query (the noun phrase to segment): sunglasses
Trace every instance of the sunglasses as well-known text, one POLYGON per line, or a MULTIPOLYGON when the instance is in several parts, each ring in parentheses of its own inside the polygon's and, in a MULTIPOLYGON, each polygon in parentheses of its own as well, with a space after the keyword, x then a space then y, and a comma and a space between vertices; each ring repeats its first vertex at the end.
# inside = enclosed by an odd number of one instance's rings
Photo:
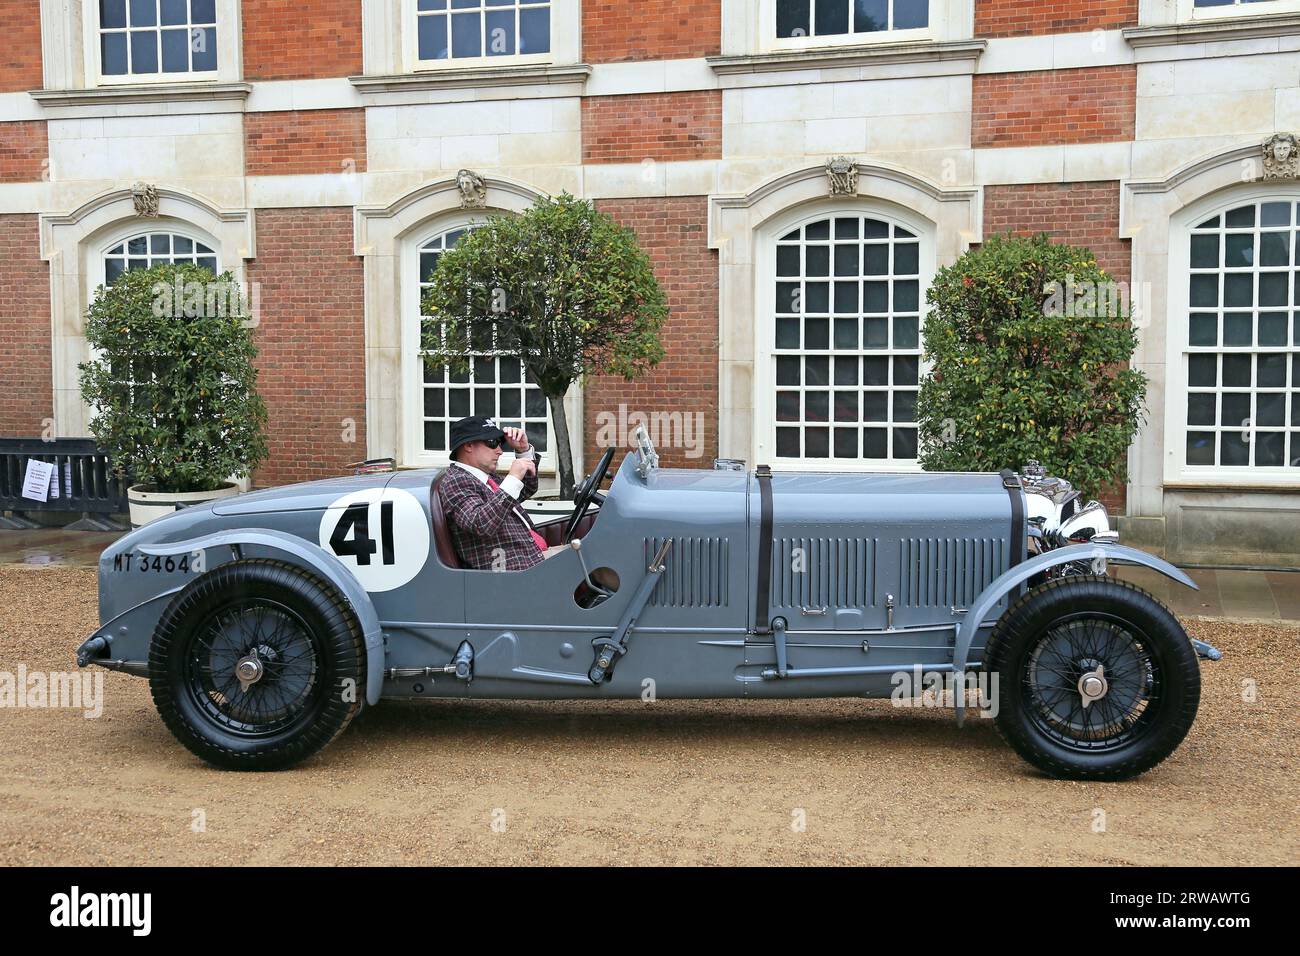
POLYGON ((484 444, 491 449, 496 449, 502 447, 506 444, 506 440, 503 438, 494 438, 492 439, 484 440, 484 444))

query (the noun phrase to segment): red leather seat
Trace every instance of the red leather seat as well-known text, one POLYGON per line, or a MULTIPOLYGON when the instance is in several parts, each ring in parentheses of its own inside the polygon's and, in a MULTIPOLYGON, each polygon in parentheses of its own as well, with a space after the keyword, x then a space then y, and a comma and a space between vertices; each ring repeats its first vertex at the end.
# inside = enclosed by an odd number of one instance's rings
POLYGON ((443 475, 439 475, 432 483, 430 491, 430 509, 432 530, 438 555, 443 564, 451 568, 458 569, 464 567, 455 551, 447 521, 441 502, 439 488, 443 475))

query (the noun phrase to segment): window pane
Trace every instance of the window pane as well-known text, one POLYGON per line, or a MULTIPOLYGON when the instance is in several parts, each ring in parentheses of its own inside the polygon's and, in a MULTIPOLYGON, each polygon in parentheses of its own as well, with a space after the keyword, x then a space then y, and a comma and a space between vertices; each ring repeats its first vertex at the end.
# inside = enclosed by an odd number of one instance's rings
POLYGON ((134 74, 159 72, 157 47, 158 43, 158 34, 154 31, 132 31, 130 35, 131 61, 131 71, 134 74))
POLYGON ((1211 432, 1188 432, 1186 446, 1187 464, 1192 465, 1213 465, 1215 461, 1215 434, 1211 432))
POLYGON ((520 14, 520 30, 519 53, 524 54, 538 54, 550 52, 550 29, 549 8, 543 7, 534 9, 521 9, 520 14))
POLYGON ((814 28, 817 36, 840 35, 849 33, 849 0, 815 0, 815 17, 814 28))
POLYGON ((874 32, 888 29, 888 8, 889 0, 854 0, 854 24, 853 28, 855 32, 874 32))
POLYGON ((216 24, 216 0, 191 0, 191 24, 216 24))
POLYGON ((829 277, 829 248, 825 246, 808 246, 805 252, 805 276, 812 277, 829 277))
POLYGON ((478 57, 482 55, 482 41, 481 34, 482 20, 480 12, 458 14, 452 15, 452 56, 457 57, 478 57))
POLYGON ((1188 425, 1205 425, 1212 426, 1217 424, 1216 415, 1216 396, 1212 393, 1191 393, 1188 398, 1188 425))
POLYGON ((189 29, 162 31, 162 66, 163 72, 187 72, 189 68, 189 29))
POLYGON ((126 0, 100 0, 100 17, 99 21, 101 29, 108 29, 123 28, 127 25, 126 20, 126 0))
POLYGON ((804 457, 811 458, 829 458, 829 428, 805 428, 805 452, 804 457))
POLYGON ((928 0, 894 0, 894 29, 900 29, 923 28, 928 26, 928 0))
POLYGON ((486 53, 490 56, 511 55, 515 54, 515 38, 516 34, 515 11, 491 11, 486 14, 486 53))
POLYGON ((1189 344, 1195 346, 1213 346, 1218 344, 1218 316, 1214 313, 1195 313, 1190 316, 1189 337, 1189 344))
POLYGON ((1224 317, 1224 345, 1231 347, 1247 347, 1253 344, 1253 313, 1227 313, 1224 317))
POLYGON ((130 23, 131 27, 153 26, 157 24, 156 13, 156 0, 130 0, 129 6, 130 12, 130 23))
POLYGON ((1192 268, 1218 268, 1221 264, 1219 256, 1220 250, 1220 237, 1216 234, 1192 236, 1190 264, 1192 268))
POLYGON ((1283 465, 1285 461, 1285 432, 1262 432, 1255 435, 1255 465, 1262 467, 1274 467, 1283 465))
POLYGON ((192 58, 192 68, 197 73, 217 69, 217 32, 216 27, 207 26, 190 29, 190 51, 192 58))
POLYGON ((777 38, 802 37, 810 36, 810 0, 777 0, 777 38))
POLYGON ((917 429, 893 429, 894 444, 893 454, 896 459, 915 459, 917 455, 917 429))
POLYGON ((127 71, 127 35, 123 33, 106 33, 101 35, 101 70, 104 75, 125 75, 127 71))
POLYGON ((164 25, 186 25, 188 21, 188 0, 160 0, 160 22, 164 25))
POLYGON ((1264 267, 1275 266, 1289 266, 1291 262, 1291 232, 1273 232, 1260 234, 1260 265, 1264 267))

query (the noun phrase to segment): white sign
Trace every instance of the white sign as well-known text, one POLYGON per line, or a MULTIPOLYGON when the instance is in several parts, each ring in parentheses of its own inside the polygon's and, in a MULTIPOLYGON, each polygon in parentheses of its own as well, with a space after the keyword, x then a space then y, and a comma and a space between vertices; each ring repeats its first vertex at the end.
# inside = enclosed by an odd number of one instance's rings
POLYGON ((425 564, 430 550, 430 524, 424 509, 414 495, 403 490, 379 487, 351 493, 332 502, 323 515, 319 529, 319 542, 322 548, 337 556, 368 592, 381 592, 401 587, 413 579, 425 564))
POLYGON ((22 493, 22 497, 43 502, 48 501, 50 486, 55 474, 55 466, 50 463, 40 461, 36 459, 28 459, 22 493))

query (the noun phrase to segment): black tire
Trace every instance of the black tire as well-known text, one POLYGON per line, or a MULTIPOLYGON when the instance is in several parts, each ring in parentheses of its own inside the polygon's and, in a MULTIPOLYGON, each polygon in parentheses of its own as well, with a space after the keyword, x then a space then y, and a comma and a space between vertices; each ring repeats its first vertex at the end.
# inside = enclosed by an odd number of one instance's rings
POLYGON ((1126 582, 1090 575, 1054 580, 1026 592, 1001 617, 985 649, 985 667, 999 675, 997 727, 1004 738, 1024 759, 1055 778, 1112 782, 1132 778, 1156 766, 1177 748, 1193 724, 1200 698, 1200 671, 1194 648, 1176 617, 1148 593, 1126 582), (1087 674, 1109 674, 1104 696, 1084 706, 1082 682, 1087 674))
POLYGON ((272 560, 240 560, 218 567, 192 582, 171 601, 156 628, 149 655, 150 688, 156 707, 169 729, 191 752, 219 768, 239 770, 274 770, 291 766, 314 754, 341 733, 360 710, 365 684, 365 655, 361 630, 348 604, 329 584, 297 566, 272 560), (244 686, 235 674, 234 666, 253 657, 257 679, 244 686))

